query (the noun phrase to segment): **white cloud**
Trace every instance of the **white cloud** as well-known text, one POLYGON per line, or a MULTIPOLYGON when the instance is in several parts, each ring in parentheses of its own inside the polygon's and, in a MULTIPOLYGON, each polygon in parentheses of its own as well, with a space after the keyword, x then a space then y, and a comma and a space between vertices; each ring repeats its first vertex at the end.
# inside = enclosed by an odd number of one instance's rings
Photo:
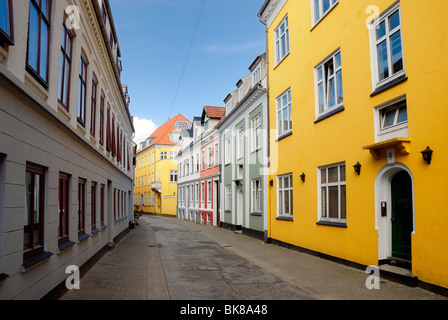
POLYGON ((135 136, 134 141, 137 145, 145 140, 156 130, 158 126, 151 120, 145 119, 141 119, 137 117, 134 117, 135 136))

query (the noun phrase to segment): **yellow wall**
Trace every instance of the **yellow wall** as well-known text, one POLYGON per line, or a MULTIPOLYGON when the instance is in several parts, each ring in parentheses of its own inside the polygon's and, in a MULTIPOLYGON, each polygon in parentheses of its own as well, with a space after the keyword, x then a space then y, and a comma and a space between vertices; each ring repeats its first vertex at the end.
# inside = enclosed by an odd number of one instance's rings
POLYGON ((141 198, 142 194, 145 203, 144 210, 145 213, 152 213, 167 215, 176 215, 177 211, 177 183, 170 182, 170 170, 177 171, 178 166, 177 155, 179 151, 179 147, 165 146, 152 146, 152 147, 138 154, 137 159, 135 173, 135 180, 134 197, 137 196, 136 203, 141 203, 141 198), (162 193, 160 194, 151 190, 151 184, 155 181, 159 181, 158 174, 160 171, 160 180, 162 184, 162 193), (144 181, 146 176, 151 177, 151 183, 140 183, 140 177, 144 181), (168 159, 164 160, 160 159, 160 152, 167 152, 168 159), (170 153, 175 153, 177 158, 170 160, 170 153), (152 197, 155 193, 155 205, 152 197), (146 201, 147 194, 151 200, 146 201), (155 162, 153 161, 155 153, 155 162))
MULTIPOLYGON (((373 1, 340 1, 320 23, 312 27, 310 1, 293 1, 289 0, 268 30, 270 130, 277 129, 276 98, 290 87, 292 92, 292 107, 293 135, 276 142, 277 134, 273 130, 270 135, 271 157, 271 177, 275 184, 269 190, 270 202, 270 237, 285 242, 365 265, 379 264, 378 232, 375 222, 375 180, 381 168, 388 164, 386 157, 375 160, 364 147, 375 143, 374 107, 404 94, 407 98, 409 137, 411 141, 409 155, 402 155, 396 152, 395 161, 410 169, 414 181, 415 233, 412 237, 413 272, 420 280, 448 288, 448 206, 446 200, 448 196, 447 144, 446 139, 448 131, 445 120, 447 113, 446 85, 448 81, 448 65, 445 61, 448 50, 448 30, 443 26, 448 17, 448 2, 444 0, 428 1, 401 1, 403 46, 407 81, 372 97, 372 79, 369 31, 366 26, 366 21, 371 13, 366 13, 366 9, 373 1), (347 228, 341 228, 316 225, 318 218, 318 166, 346 161, 347 191, 347 228), (316 124, 314 77, 314 67, 339 47, 341 51, 344 103, 345 110, 316 124), (293 172, 294 222, 276 220, 277 208, 277 175, 293 172), (290 54, 276 67, 274 63, 274 30, 288 13, 290 38, 290 54), (421 153, 428 145, 435 151, 432 164, 428 166, 422 159, 421 153), (359 161, 362 165, 361 176, 355 174, 353 167, 359 161), (300 175, 306 173, 306 182, 302 183, 300 175)), ((373 3, 382 12, 395 2, 391 0, 377 0, 373 3)))

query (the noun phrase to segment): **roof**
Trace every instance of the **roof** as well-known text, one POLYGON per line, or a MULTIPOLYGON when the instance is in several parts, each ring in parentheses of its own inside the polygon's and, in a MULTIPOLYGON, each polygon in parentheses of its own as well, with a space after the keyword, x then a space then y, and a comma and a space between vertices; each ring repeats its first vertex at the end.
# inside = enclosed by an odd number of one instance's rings
POLYGON ((205 106, 204 109, 202 119, 203 121, 204 119, 205 114, 211 119, 221 119, 225 116, 226 112, 226 108, 224 107, 205 106))
POLYGON ((154 139, 151 144, 138 152, 139 153, 150 148, 155 145, 179 145, 179 143, 175 143, 171 141, 170 134, 175 131, 179 131, 179 129, 175 127, 175 124, 180 121, 183 122, 187 122, 191 124, 191 122, 182 115, 178 113, 178 115, 171 119, 167 122, 154 131, 154 133, 148 139, 154 139))

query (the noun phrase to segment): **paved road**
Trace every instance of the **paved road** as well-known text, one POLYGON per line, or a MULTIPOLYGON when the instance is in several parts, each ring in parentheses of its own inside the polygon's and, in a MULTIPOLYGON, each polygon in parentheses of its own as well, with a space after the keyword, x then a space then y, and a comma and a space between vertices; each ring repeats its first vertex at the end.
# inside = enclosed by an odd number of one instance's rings
POLYGON ((161 219, 151 219, 150 224, 159 245, 159 250, 170 298, 174 300, 296 300, 312 299, 310 295, 242 257, 206 238, 199 232, 186 228, 182 225, 161 219))
POLYGON ((323 259, 262 242, 230 231, 179 220, 172 218, 145 216, 138 227, 132 231, 111 250, 90 270, 81 277, 81 289, 68 292, 62 296, 60 300, 170 300, 188 301, 243 300, 400 300, 447 300, 447 298, 419 288, 412 288, 381 278, 381 290, 368 290, 365 285, 368 275, 362 270, 352 268, 323 259))

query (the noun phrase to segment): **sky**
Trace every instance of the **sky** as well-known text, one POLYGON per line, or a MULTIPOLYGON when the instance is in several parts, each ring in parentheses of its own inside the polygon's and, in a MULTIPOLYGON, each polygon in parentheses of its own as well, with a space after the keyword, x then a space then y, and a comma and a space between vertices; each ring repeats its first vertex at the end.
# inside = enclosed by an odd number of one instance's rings
POLYGON ((248 68, 258 55, 266 51, 265 34, 265 27, 259 20, 257 15, 265 0, 110 0, 114 20, 118 36, 123 62, 122 83, 128 85, 131 102, 130 107, 136 131, 134 140, 137 144, 149 137, 156 128, 180 113, 191 121, 196 116, 201 116, 203 106, 224 106, 224 98, 236 88, 236 83, 250 72, 248 68))

